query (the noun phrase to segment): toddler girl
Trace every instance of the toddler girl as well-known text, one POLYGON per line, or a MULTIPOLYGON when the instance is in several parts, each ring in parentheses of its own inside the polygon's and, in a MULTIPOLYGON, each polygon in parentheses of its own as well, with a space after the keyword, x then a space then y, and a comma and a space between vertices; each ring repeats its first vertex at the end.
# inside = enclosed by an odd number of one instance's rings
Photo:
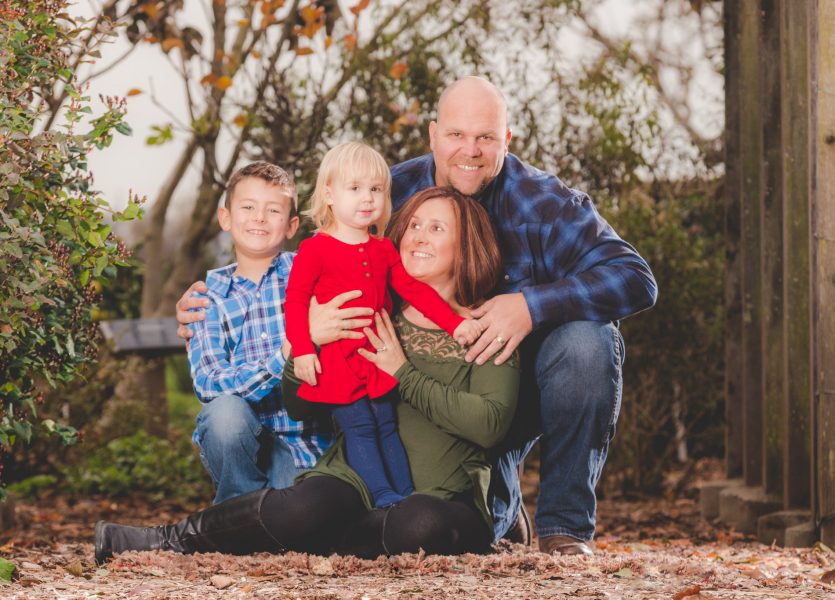
POLYGON ((357 353, 360 347, 373 352, 385 352, 386 348, 374 348, 367 338, 339 340, 321 347, 318 357, 309 335, 308 313, 311 296, 323 303, 346 291, 360 289, 363 296, 342 306, 369 306, 376 312, 391 309, 390 285, 401 297, 461 343, 473 343, 482 330, 476 321, 462 318, 429 286, 408 275, 392 242, 382 236, 391 213, 389 168, 379 153, 361 142, 351 142, 336 146, 326 154, 320 167, 308 214, 318 229, 318 233, 301 244, 290 273, 284 306, 288 339, 292 347, 296 375, 304 381, 297 395, 309 401, 335 404, 333 414, 344 433, 348 463, 364 481, 377 508, 397 503, 414 491, 406 455, 397 432, 394 405, 399 399, 396 380, 357 353))

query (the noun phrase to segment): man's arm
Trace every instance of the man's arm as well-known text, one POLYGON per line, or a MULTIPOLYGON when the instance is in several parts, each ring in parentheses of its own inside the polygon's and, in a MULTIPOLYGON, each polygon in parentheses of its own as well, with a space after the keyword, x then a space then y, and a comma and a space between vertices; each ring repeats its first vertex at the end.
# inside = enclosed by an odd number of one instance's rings
POLYGON ((191 285, 177 302, 175 306, 176 310, 176 318, 179 324, 177 335, 188 343, 191 338, 194 334, 193 330, 187 325, 205 320, 205 310, 210 304, 209 300, 205 295, 209 291, 204 281, 197 281, 191 285))
MULTIPOLYGON (((339 308, 345 303, 362 295, 361 290, 354 290, 337 295, 326 304, 318 304, 315 298, 311 298, 309 318, 311 325, 311 338, 316 345, 321 345, 342 339, 359 339, 364 337, 362 333, 354 330, 370 325, 373 309, 366 307, 339 308)), ((195 292, 204 294, 208 291, 203 281, 193 283, 176 304, 176 317, 179 324, 177 335, 188 342, 194 334, 188 324, 200 322, 206 318, 204 309, 210 305, 206 296, 194 296, 195 292)))
POLYGON ((554 326, 577 320, 612 321, 624 318, 653 306, 657 296, 657 285, 648 264, 629 244, 622 240, 597 212, 588 197, 579 194, 564 205, 554 223, 543 224, 540 242, 550 281, 522 288, 520 292, 496 296, 473 312, 486 330, 468 352, 466 358, 481 364, 500 351, 495 361, 498 365, 508 358, 529 332, 544 325, 554 326))
POLYGON ((587 196, 579 194, 563 207, 556 222, 542 229, 542 246, 548 273, 548 281, 522 289, 529 308, 534 328, 546 325, 558 325, 572 321, 586 320, 606 322, 622 319, 653 306, 657 297, 657 285, 649 266, 633 247, 620 238, 598 213, 587 196))

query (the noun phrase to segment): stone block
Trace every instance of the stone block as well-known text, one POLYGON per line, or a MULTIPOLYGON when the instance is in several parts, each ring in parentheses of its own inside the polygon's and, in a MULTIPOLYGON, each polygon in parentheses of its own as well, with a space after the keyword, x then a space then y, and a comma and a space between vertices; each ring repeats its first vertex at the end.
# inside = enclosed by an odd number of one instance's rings
POLYGON ((738 487, 744 484, 742 479, 729 479, 723 480, 704 482, 699 485, 699 497, 700 511, 703 518, 707 520, 713 519, 719 516, 719 496, 721 491, 729 487, 738 487))
POLYGON ((812 547, 818 539, 818 536, 813 521, 811 520, 801 524, 786 528, 785 535, 785 547, 812 547))
POLYGON ((760 516, 757 522, 757 537, 762 543, 767 544, 775 543, 781 547, 787 547, 786 533, 788 529, 805 524, 812 525, 812 516, 810 511, 798 510, 784 510, 760 516))
POLYGON ((780 510, 782 506, 782 500, 777 496, 766 494, 761 487, 752 487, 744 486, 729 487, 721 491, 719 495, 719 517, 722 522, 733 527, 740 532, 753 534, 757 532, 757 520, 760 516, 780 510))

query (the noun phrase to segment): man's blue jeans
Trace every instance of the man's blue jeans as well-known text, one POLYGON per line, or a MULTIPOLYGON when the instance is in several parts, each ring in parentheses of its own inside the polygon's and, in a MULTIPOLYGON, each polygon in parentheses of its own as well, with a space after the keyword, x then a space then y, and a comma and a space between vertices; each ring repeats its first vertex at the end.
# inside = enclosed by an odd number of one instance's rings
POLYGON ((622 388, 623 338, 614 323, 579 321, 531 333, 520 348, 523 368, 518 411, 509 435, 497 452, 498 467, 492 482, 495 540, 501 538, 515 521, 521 502, 517 468, 540 435, 540 489, 535 518, 537 536, 564 535, 587 541, 593 537, 595 529, 596 503, 595 488, 602 471, 620 410, 622 388))
POLYGON ((216 489, 215 504, 240 495, 267 487, 279 489, 291 486, 295 477, 304 470, 296 467, 289 448, 281 438, 263 427, 247 401, 240 397, 232 395, 222 395, 204 405, 196 420, 196 440, 200 450, 201 459, 212 478, 216 489))

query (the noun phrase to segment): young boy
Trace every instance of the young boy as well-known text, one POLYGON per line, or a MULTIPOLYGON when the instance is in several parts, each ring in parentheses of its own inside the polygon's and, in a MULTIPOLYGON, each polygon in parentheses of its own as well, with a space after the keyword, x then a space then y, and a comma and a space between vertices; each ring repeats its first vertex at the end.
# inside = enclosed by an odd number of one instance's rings
POLYGON ((237 171, 228 182, 224 205, 218 209, 218 219, 222 229, 231 233, 238 262, 208 272, 206 281, 210 305, 206 310, 206 319, 190 325, 194 334, 189 346, 189 359, 194 388, 203 406, 198 416, 194 438, 201 451, 201 457, 216 486, 215 503, 265 487, 281 488, 290 486, 298 473, 311 467, 332 441, 330 436, 315 432, 310 423, 291 420, 281 403, 280 381, 289 346, 286 342, 283 309, 286 283, 295 253, 282 252, 283 243, 294 235, 299 225, 296 190, 292 177, 279 167, 265 162, 255 162, 237 171))

